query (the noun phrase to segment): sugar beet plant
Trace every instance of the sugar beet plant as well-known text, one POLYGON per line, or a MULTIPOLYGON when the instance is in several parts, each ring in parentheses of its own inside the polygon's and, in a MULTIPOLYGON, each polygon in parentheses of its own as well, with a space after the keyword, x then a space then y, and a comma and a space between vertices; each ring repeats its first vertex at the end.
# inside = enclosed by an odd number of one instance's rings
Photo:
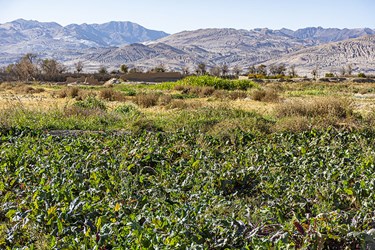
POLYGON ((333 130, 295 134, 274 134, 262 137, 247 133, 237 132, 236 140, 230 141, 212 136, 182 132, 168 133, 145 132, 140 134, 89 134, 77 136, 52 136, 45 132, 16 131, 12 130, 1 133, 0 157, 0 249, 222 249, 242 249, 299 248, 318 249, 369 248, 374 247, 375 218, 374 207, 375 171, 373 146, 375 142, 375 135, 371 133, 347 133, 333 130))

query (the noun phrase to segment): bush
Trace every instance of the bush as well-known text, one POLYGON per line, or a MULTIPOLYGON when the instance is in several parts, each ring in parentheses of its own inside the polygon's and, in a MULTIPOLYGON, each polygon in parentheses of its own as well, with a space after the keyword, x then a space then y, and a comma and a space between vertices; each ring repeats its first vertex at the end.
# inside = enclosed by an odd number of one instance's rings
POLYGON ((281 99, 280 98, 278 94, 275 90, 271 89, 266 89, 268 90, 256 90, 252 92, 251 98, 256 101, 271 102, 277 102, 281 99))
POLYGON ((103 111, 107 109, 106 104, 101 101, 97 99, 94 97, 89 97, 85 99, 86 100, 76 102, 74 105, 74 106, 82 108, 92 109, 96 109, 103 110, 103 111))
POLYGON ((164 106, 169 104, 172 100, 172 96, 170 95, 161 95, 159 98, 159 104, 164 106))
POLYGON ((361 78, 366 78, 366 75, 362 72, 358 74, 358 77, 361 78))
POLYGON ((23 85, 25 86, 21 86, 15 89, 17 94, 32 94, 41 93, 45 91, 45 89, 43 88, 32 88, 34 87, 23 85))
POLYGON ((325 77, 334 77, 334 74, 332 73, 325 73, 325 77))
POLYGON ((141 93, 136 96, 135 103, 140 106, 146 108, 154 106, 156 106, 158 102, 160 94, 154 93, 141 93))
POLYGON ((229 99, 234 100, 243 99, 247 98, 247 93, 243 91, 230 91, 229 94, 229 99))
MULTIPOLYGON (((61 89, 57 94, 58 97, 60 98, 64 98, 68 97, 71 98, 75 98, 80 97, 80 95, 82 91, 77 87, 66 87, 68 88, 61 89)), ((82 97, 81 99, 83 99, 82 97)))
POLYGON ((181 91, 183 95, 184 94, 192 96, 193 98, 196 97, 201 97, 201 98, 210 96, 215 92, 215 88, 213 87, 207 86, 209 87, 191 86, 183 86, 179 85, 175 87, 174 90, 181 91))
POLYGON ((125 101, 125 96, 123 94, 113 90, 114 89, 104 89, 100 91, 99 96, 101 99, 111 101, 118 101, 122 102, 125 101))
POLYGON ((344 99, 332 97, 327 97, 321 98, 308 102, 304 101, 297 101, 285 103, 281 105, 276 108, 277 117, 303 116, 312 118, 317 117, 331 117, 335 118, 344 119, 350 116, 353 112, 350 101, 344 99))
POLYGON ((136 106, 128 104, 127 104, 119 106, 115 110, 115 112, 125 115, 139 115, 140 113, 140 112, 136 106))
POLYGON ((166 109, 196 109, 202 107, 202 103, 200 102, 188 102, 184 100, 172 100, 166 107, 166 109))

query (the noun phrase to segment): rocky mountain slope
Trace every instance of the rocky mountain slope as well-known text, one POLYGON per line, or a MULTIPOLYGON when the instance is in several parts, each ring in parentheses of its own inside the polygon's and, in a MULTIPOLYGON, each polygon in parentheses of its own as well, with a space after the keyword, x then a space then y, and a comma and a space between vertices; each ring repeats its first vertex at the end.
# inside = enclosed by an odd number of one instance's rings
MULTIPOLYGON (((94 51, 81 57, 87 62, 96 63, 96 65, 115 65, 126 64, 148 68, 154 67, 159 64, 163 64, 175 70, 187 65, 192 71, 201 61, 209 66, 227 64, 231 67, 238 66, 245 68, 255 64, 273 64, 284 63, 288 65, 296 65, 300 73, 307 74, 311 72, 311 65, 305 63, 304 59, 299 60, 295 59, 289 60, 290 55, 298 55, 299 51, 307 51, 306 58, 316 58, 319 52, 320 67, 328 72, 334 66, 336 68, 346 64, 348 60, 359 69, 371 72, 375 68, 371 67, 366 68, 365 64, 357 65, 360 61, 364 63, 366 59, 362 59, 362 54, 354 53, 354 59, 348 59, 349 55, 340 54, 340 58, 335 57, 337 53, 334 49, 336 45, 324 47, 325 51, 319 51, 319 47, 333 41, 352 41, 347 37, 362 37, 375 32, 370 29, 359 29, 349 30, 314 28, 307 28, 295 31, 260 29, 251 30, 219 29, 204 29, 193 31, 186 31, 171 35, 149 43, 128 45, 118 48, 105 49, 99 53, 94 51), (333 57, 325 60, 325 55, 333 57)), ((371 47, 364 44, 362 50, 373 55, 371 47)), ((365 40, 360 39, 353 42, 360 46, 365 40)))
POLYGON ((56 23, 41 22, 20 19, 0 25, 0 64, 5 64, 10 63, 26 53, 35 53, 45 57, 53 57, 59 60, 66 61, 85 53, 85 49, 117 46, 154 40, 167 36, 167 33, 160 31, 150 30, 131 22, 112 22, 101 24, 72 24, 64 27, 56 23), (6 57, 1 55, 6 53, 6 57))
POLYGON ((325 29, 320 27, 299 29, 295 31, 287 29, 276 30, 266 29, 241 30, 231 29, 203 29, 192 31, 185 31, 168 36, 165 32, 149 30, 137 24, 129 22, 111 22, 103 24, 72 24, 64 27, 56 23, 45 23, 20 19, 9 23, 0 24, 0 65, 5 65, 16 62, 24 53, 36 53, 41 57, 55 58, 72 68, 75 62, 83 61, 86 71, 95 71, 102 65, 110 69, 118 69, 121 64, 149 68, 162 64, 171 69, 180 69, 187 66, 192 72, 199 63, 205 63, 208 67, 218 65, 226 64, 230 67, 239 66, 243 68, 262 63, 267 64, 284 63, 288 65, 295 65, 300 72, 311 72, 311 67, 319 62, 319 67, 328 71, 348 63, 355 65, 357 69, 370 73, 375 68, 365 60, 372 60, 373 50, 369 41, 365 39, 351 40, 360 37, 375 35, 375 30, 369 29, 337 29, 333 28, 325 29), (335 50, 339 47, 346 51, 344 54, 335 50))
POLYGON ((310 74, 313 69, 317 69, 322 75, 328 72, 339 74, 342 68, 352 67, 355 72, 375 73, 375 34, 358 38, 345 40, 343 41, 325 44, 304 49, 291 53, 280 58, 270 60, 265 63, 266 65, 279 64, 284 64, 288 66, 295 65, 297 72, 303 75, 310 74))

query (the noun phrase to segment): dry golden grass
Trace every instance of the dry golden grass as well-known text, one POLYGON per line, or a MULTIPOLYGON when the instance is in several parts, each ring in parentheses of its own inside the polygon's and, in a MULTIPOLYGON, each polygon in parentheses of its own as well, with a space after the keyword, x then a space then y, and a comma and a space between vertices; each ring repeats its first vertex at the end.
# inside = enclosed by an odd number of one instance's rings
POLYGON ((278 93, 275 89, 268 89, 264 90, 256 90, 252 92, 251 97, 252 99, 256 101, 271 102, 278 102, 280 101, 280 97, 278 93))
POLYGON ((335 97, 322 97, 320 98, 316 98, 310 101, 302 100, 285 102, 276 107, 276 115, 279 117, 286 117, 297 116, 312 117, 323 116, 336 117, 341 119, 346 118, 353 114, 353 110, 351 106, 351 101, 347 99, 335 97))
MULTIPOLYGON (((353 127, 362 122, 375 127, 375 87, 371 84, 351 84, 347 82, 345 86, 329 83, 325 84, 315 83, 274 83, 274 87, 269 84, 264 87, 268 92, 263 96, 271 96, 270 100, 274 101, 278 98, 271 95, 274 90, 283 102, 268 102, 268 98, 256 101, 246 97, 254 92, 216 90, 209 88, 196 87, 192 88, 186 87, 177 87, 172 91, 154 92, 150 89, 145 89, 146 93, 141 93, 135 96, 127 96, 125 101, 137 104, 139 110, 146 118, 153 119, 160 117, 173 117, 184 110, 193 111, 202 107, 210 107, 219 109, 222 107, 246 111, 253 111, 276 122, 272 130, 279 131, 287 130, 292 131, 299 131, 328 126, 336 126, 353 127), (328 96, 311 95, 289 96, 284 91, 311 91, 312 88, 326 92, 328 96), (178 99, 172 99, 175 92, 180 93, 186 93, 197 96, 196 98, 178 99)), ((66 109, 79 100, 83 100, 90 96, 96 96, 104 101, 110 112, 123 104, 124 99, 116 96, 117 92, 113 88, 101 89, 91 89, 80 87, 64 87, 34 84, 8 83, 1 83, 0 88, 0 109, 9 109, 16 107, 39 111, 60 110, 72 115, 77 114, 83 110, 66 109)), ((223 122, 212 129, 219 131, 221 127, 227 126, 234 129, 239 127, 228 120, 223 122)), ((241 122, 236 119, 235 123, 241 122)))
POLYGON ((173 109, 196 109, 201 107, 204 106, 204 102, 200 101, 185 100, 181 100, 177 99, 178 100, 172 100, 170 104, 166 106, 167 111, 168 110, 173 109))
POLYGON ((125 95, 112 89, 104 89, 99 92, 99 98, 104 100, 111 101, 115 101, 124 102, 126 99, 125 95))

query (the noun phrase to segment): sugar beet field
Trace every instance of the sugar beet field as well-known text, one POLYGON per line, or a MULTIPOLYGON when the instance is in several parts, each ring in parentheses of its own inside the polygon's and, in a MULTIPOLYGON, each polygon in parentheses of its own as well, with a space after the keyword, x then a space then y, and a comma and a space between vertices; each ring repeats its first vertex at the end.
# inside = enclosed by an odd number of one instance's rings
POLYGON ((349 132, 333 129, 295 133, 282 132, 259 136, 252 133, 238 131, 230 138, 219 138, 202 133, 192 133, 185 131, 165 132, 113 133, 86 133, 75 135, 50 134, 47 130, 3 129, 0 135, 0 248, 5 249, 288 249, 300 248, 311 249, 370 249, 374 248, 375 222, 374 186, 375 136, 373 132, 349 132))

